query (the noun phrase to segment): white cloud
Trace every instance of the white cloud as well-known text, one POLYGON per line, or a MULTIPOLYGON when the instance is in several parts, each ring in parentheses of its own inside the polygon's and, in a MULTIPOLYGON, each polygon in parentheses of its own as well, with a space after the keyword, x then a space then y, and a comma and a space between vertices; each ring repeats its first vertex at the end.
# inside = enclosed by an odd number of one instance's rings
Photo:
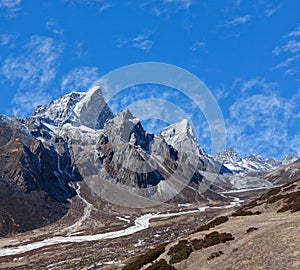
POLYGON ((58 27, 58 23, 53 19, 51 19, 47 21, 46 24, 46 29, 51 32, 57 35, 63 35, 63 29, 62 29, 58 27))
POLYGON ((88 51, 85 47, 85 41, 77 41, 79 40, 75 41, 74 47, 75 51, 75 54, 77 58, 81 58, 81 57, 86 55, 88 52, 88 51))
POLYGON ((205 43, 201 41, 199 41, 195 42, 191 47, 190 49, 193 53, 194 52, 201 50, 205 47, 205 43))
POLYGON ((272 53, 278 57, 280 56, 285 58, 286 59, 281 59, 281 62, 274 67, 274 69, 283 69, 284 73, 284 75, 299 75, 299 68, 295 63, 300 57, 300 41, 296 39, 300 36, 300 24, 295 30, 287 34, 283 37, 283 44, 279 46, 275 47, 275 48, 272 53))
POLYGON ((230 119, 227 120, 227 131, 229 144, 235 148, 237 148, 244 153, 270 153, 277 155, 277 148, 282 143, 286 143, 286 127, 282 124, 286 121, 280 116, 283 112, 283 101, 275 95, 259 94, 236 100, 230 107, 230 119))
POLYGON ((148 52, 150 51, 153 45, 153 42, 150 38, 149 40, 150 34, 149 32, 145 32, 145 33, 139 35, 135 37, 121 41, 119 42, 118 46, 119 48, 126 47, 131 47, 136 48, 143 51, 148 52))
POLYGON ((298 25, 298 27, 293 31, 288 34, 288 37, 295 37, 300 36, 300 25, 298 25))
POLYGON ((1 34, 0 39, 0 46, 7 46, 9 48, 13 48, 15 46, 15 42, 17 38, 17 35, 11 34, 1 34))
POLYGON ((192 3, 192 1, 190 0, 161 0, 161 3, 165 5, 172 4, 176 5, 181 9, 189 9, 192 3))
POLYGON ((132 39, 132 47, 134 47, 144 51, 148 51, 152 48, 153 44, 153 41, 148 39, 148 35, 146 34, 142 34, 144 35, 139 35, 136 37, 132 39))
POLYGON ((226 120, 228 144, 236 149, 240 150, 241 154, 245 155, 253 153, 257 153, 261 154, 266 153, 279 157, 289 151, 294 151, 297 149, 291 143, 295 135, 295 130, 291 131, 292 123, 299 121, 299 107, 300 97, 298 93, 289 99, 284 98, 275 93, 272 87, 274 83, 265 82, 264 78, 260 80, 254 79, 249 81, 251 83, 240 83, 240 86, 247 85, 248 90, 239 98, 235 100, 229 109, 229 116, 226 120), (249 94, 249 90, 257 86, 256 81, 260 83, 261 93, 249 94), (265 89, 269 85, 271 89, 265 89))
POLYGON ((290 65, 300 58, 300 54, 290 57, 288 57, 288 58, 277 65, 276 64, 275 69, 280 69, 289 67, 290 65))
POLYGON ((247 15, 243 16, 234 18, 231 20, 227 20, 225 23, 226 26, 236 26, 242 24, 244 24, 250 21, 251 17, 250 15, 247 15))
POLYGON ((92 5, 102 3, 106 0, 67 0, 69 3, 74 4, 81 4, 92 5))
POLYGON ((150 7, 152 11, 155 15, 159 16, 167 14, 167 15, 173 12, 176 12, 182 10, 188 10, 192 4, 194 2, 191 0, 148 0, 144 2, 142 6, 150 7))
POLYGON ((228 92, 224 85, 221 86, 221 87, 214 89, 213 90, 214 97, 215 97, 217 101, 224 99, 226 99, 229 95, 229 90, 228 92))
POLYGON ((35 89, 34 91, 30 88, 25 89, 24 87, 22 90, 17 92, 13 99, 12 115, 17 116, 25 116, 33 112, 34 109, 41 105, 43 105, 47 103, 51 98, 51 96, 43 89, 35 89))
POLYGON ((92 6, 94 9, 95 7, 96 12, 99 14, 110 8, 111 8, 117 4, 114 0, 106 1, 108 0, 64 0, 67 2, 72 6, 74 7, 79 5, 83 5, 92 6))
POLYGON ((5 16, 11 17, 15 16, 17 12, 21 9, 21 7, 23 0, 0 0, 0 9, 1 13, 3 11, 5 16))
POLYGON ((235 80, 232 87, 235 88, 239 88, 240 91, 244 94, 244 93, 254 89, 255 90, 259 89, 259 91, 266 92, 268 92, 273 91, 278 89, 278 85, 277 83, 273 83, 267 82, 262 78, 256 78, 245 81, 239 78, 237 79, 235 79, 235 80))
POLYGON ((272 16, 273 14, 277 12, 280 8, 280 6, 276 6, 278 7, 271 7, 265 10, 264 14, 268 17, 272 16))
POLYGON ((64 0, 67 2, 72 6, 82 5, 93 6, 97 12, 99 14, 110 8, 114 7, 118 3, 114 0, 106 1, 108 0, 64 0))
POLYGON ((113 4, 107 3, 103 3, 98 9, 98 13, 101 13, 106 10, 114 6, 113 4))
POLYGON ((272 53, 277 56, 279 56, 282 50, 281 49, 281 48, 277 46, 277 47, 274 48, 276 49, 273 49, 272 53))
POLYGON ((42 104, 47 97, 46 88, 51 82, 55 78, 59 64, 58 60, 63 50, 63 45, 51 38, 42 36, 35 36, 37 35, 31 37, 27 44, 21 49, 21 55, 9 55, 5 60, 1 68, 1 73, 6 79, 10 81, 12 85, 16 85, 18 89, 13 101, 13 110, 15 114, 20 116, 31 112, 35 107, 37 103, 42 104))
POLYGON ((89 87, 91 87, 93 83, 95 83, 98 78, 99 80, 98 68, 96 67, 90 67, 84 66, 86 67, 79 67, 75 68, 68 73, 67 75, 63 76, 61 84, 61 89, 65 94, 65 92, 78 91, 87 91, 89 87))
POLYGON ((288 51, 292 52, 293 53, 297 53, 300 49, 300 42, 298 42, 294 40, 290 40, 284 47, 283 45, 283 51, 287 52, 288 51))
POLYGON ((292 151, 299 155, 300 155, 300 135, 296 135, 291 141, 291 144, 290 151, 292 151))

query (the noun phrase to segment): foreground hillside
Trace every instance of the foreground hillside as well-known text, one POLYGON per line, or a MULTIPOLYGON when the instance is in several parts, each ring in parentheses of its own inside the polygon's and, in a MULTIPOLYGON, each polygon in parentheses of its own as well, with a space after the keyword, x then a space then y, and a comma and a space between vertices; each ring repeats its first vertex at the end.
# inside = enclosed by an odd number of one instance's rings
POLYGON ((189 269, 193 270, 207 269, 300 269, 300 191, 300 179, 279 188, 272 189, 261 197, 239 209, 230 216, 222 216, 215 219, 206 225, 201 227, 187 237, 179 239, 156 249, 156 255, 153 250, 129 263, 124 269, 145 269, 149 270, 158 269, 176 269, 180 270, 189 269))

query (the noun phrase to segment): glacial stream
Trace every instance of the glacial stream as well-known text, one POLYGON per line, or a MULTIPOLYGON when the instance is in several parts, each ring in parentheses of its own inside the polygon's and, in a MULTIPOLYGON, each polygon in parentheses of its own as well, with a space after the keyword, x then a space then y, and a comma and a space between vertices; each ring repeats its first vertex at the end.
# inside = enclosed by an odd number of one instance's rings
POLYGON ((57 244, 70 243, 75 243, 93 241, 117 238, 127 236, 146 229, 149 227, 151 219, 170 217, 177 216, 206 211, 208 209, 225 209, 237 206, 243 201, 238 198, 234 198, 234 200, 230 204, 222 206, 213 206, 215 207, 206 206, 193 210, 183 211, 172 213, 160 213, 146 214, 136 218, 135 224, 126 228, 121 230, 103 233, 92 235, 87 235, 79 236, 75 235, 65 236, 58 236, 35 242, 13 247, 9 247, 0 249, 0 257, 12 255, 20 254, 41 248, 57 244))

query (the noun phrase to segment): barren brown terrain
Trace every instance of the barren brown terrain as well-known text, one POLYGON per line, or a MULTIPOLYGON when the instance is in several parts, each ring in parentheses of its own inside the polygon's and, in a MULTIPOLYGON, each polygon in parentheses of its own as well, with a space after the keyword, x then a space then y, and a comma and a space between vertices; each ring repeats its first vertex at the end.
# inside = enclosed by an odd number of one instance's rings
POLYGON ((300 269, 300 261, 299 257, 300 253, 300 198, 299 193, 300 185, 300 181, 295 181, 284 186, 273 189, 235 211, 231 215, 218 217, 198 229, 187 237, 182 237, 170 243, 164 245, 164 248, 154 256, 151 250, 147 253, 133 260, 129 261, 124 269, 128 270, 141 269, 145 270, 162 269, 175 269, 182 270, 189 269, 193 270, 208 269, 230 270, 241 269, 247 269, 251 270, 262 269, 268 270, 287 269, 300 269))

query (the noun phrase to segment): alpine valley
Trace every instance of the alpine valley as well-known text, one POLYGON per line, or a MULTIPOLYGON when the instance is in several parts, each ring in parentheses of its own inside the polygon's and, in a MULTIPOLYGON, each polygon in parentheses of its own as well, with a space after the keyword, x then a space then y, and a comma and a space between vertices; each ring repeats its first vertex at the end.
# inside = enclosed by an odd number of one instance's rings
POLYGON ((100 87, 94 86, 87 92, 72 92, 36 109, 31 116, 24 118, 0 115, 0 269, 206 269, 300 269, 300 156, 290 154, 278 160, 272 158, 264 159, 256 154, 241 158, 233 148, 210 157, 200 146, 188 120, 184 119, 165 128, 158 134, 149 134, 143 127, 140 121, 127 108, 115 115, 104 100, 100 87))

